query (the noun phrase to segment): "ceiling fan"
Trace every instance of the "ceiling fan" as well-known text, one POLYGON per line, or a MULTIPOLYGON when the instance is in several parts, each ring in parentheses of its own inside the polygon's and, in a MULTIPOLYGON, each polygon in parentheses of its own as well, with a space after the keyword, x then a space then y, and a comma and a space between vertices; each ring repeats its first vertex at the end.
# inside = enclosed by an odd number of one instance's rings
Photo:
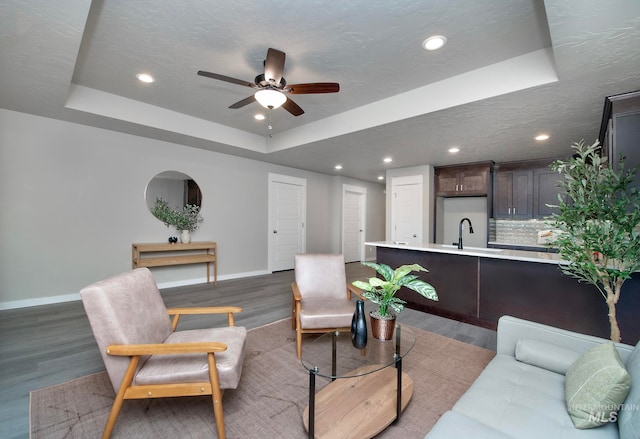
POLYGON ((257 90, 254 94, 229 106, 229 108, 238 109, 256 101, 266 108, 271 109, 282 107, 294 116, 301 116, 305 111, 285 94, 306 94, 335 93, 339 91, 339 84, 326 82, 320 83, 308 83, 287 85, 283 75, 285 60, 285 53, 269 47, 264 64, 264 73, 256 76, 253 83, 215 73, 200 70, 196 74, 203 76, 252 88, 257 90))

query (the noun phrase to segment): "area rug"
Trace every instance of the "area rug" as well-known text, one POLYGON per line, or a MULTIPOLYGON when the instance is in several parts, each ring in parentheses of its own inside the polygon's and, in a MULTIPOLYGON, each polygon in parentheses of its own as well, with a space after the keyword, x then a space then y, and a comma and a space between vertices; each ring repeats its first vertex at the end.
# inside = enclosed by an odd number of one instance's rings
MULTIPOLYGON (((248 331, 246 356, 240 386, 235 390, 226 390, 223 400, 226 431, 228 439, 243 439, 262 438, 301 439, 307 437, 302 420, 302 414, 308 402, 308 375, 295 355, 295 334, 291 329, 290 318, 248 331)), ((410 375, 414 383, 414 394, 400 421, 376 436, 383 439, 399 438, 403 439, 422 438, 445 411, 449 410, 475 379, 495 354, 491 351, 412 327, 416 337, 416 345, 403 362, 403 370, 410 375)), ((81 438, 97 438, 101 435, 115 394, 105 371, 30 393, 30 433, 32 439, 81 438)), ((112 438, 217 438, 210 396, 175 398, 125 401, 113 432, 112 438)), ((327 383, 318 382, 318 388, 327 383)))

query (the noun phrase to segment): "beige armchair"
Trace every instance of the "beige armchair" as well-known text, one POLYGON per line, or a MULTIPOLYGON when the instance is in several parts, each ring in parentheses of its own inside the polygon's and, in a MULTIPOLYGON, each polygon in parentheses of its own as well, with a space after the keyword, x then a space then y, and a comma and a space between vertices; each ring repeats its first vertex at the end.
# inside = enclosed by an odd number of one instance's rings
POLYGON ((246 328, 234 326, 234 313, 242 311, 237 307, 166 308, 151 272, 146 268, 140 268, 90 285, 80 292, 82 301, 116 395, 102 437, 109 438, 114 427, 124 400, 184 396, 212 395, 214 415, 219 439, 225 439, 225 432, 222 405, 222 389, 236 389, 241 375, 245 348, 246 328), (221 313, 227 314, 228 327, 175 331, 181 314, 206 314, 221 313))
POLYGON ((297 357, 302 358, 302 333, 324 333, 336 330, 350 330, 351 322, 355 309, 355 305, 351 300, 352 292, 361 297, 361 290, 346 282, 345 263, 343 255, 333 254, 300 254, 295 256, 295 280, 292 284, 292 327, 296 332, 296 339, 297 357))

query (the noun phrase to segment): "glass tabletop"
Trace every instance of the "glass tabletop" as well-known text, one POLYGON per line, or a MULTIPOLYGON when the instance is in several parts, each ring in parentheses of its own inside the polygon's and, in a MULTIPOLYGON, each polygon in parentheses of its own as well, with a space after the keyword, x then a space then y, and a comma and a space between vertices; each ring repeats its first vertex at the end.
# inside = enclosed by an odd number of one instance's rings
POLYGON ((367 344, 363 350, 353 347, 350 331, 339 331, 322 334, 310 343, 303 343, 301 364, 310 372, 314 372, 319 376, 333 379, 359 376, 374 372, 392 365, 409 353, 415 344, 415 334, 407 327, 397 323, 392 339, 383 341, 373 338, 368 324, 367 344), (333 354, 335 340, 335 359, 333 354))

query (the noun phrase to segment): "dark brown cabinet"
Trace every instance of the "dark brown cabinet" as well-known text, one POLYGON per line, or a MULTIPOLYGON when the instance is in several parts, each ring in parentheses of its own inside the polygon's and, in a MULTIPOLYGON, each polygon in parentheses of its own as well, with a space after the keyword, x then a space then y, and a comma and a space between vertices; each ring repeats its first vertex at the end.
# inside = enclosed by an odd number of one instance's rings
POLYGON ((516 220, 543 219, 551 215, 555 209, 547 206, 558 204, 558 194, 563 192, 557 185, 562 176, 549 168, 550 160, 544 161, 516 162, 496 165, 494 176, 493 207, 493 217, 497 219, 512 219, 516 220))
POLYGON ((494 218, 505 219, 528 219, 532 218, 533 212, 533 170, 522 170, 520 171, 500 171, 495 173, 494 180, 493 212, 494 218))
POLYGON ((492 163, 483 163, 479 164, 475 164, 435 168, 435 190, 437 196, 451 197, 460 196, 486 196, 489 192, 492 167, 492 163))
MULTIPOLYGON (((630 169, 640 165, 640 91, 613 96, 605 98, 605 105, 599 140, 603 146, 604 154, 609 157, 614 169, 618 169, 620 155, 624 157, 624 169, 630 169)), ((640 190, 640 168, 636 168, 634 186, 640 190)))
POLYGON ((559 173, 551 171, 549 168, 540 168, 533 171, 533 192, 534 196, 533 201, 533 218, 542 219, 558 212, 558 208, 549 207, 549 205, 558 205, 558 194, 562 194, 565 192, 557 186, 562 177, 559 173))

